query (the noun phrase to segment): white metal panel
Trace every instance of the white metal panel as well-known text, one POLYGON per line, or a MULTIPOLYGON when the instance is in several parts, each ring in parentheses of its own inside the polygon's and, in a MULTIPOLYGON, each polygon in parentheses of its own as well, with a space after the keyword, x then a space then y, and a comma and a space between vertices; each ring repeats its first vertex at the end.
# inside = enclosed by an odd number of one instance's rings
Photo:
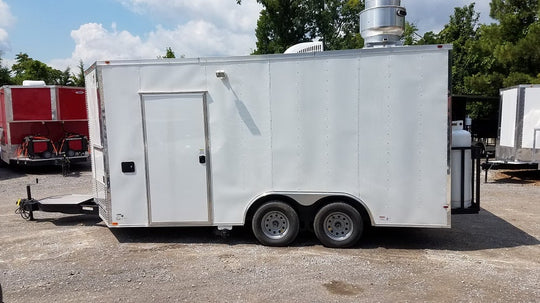
POLYGON ((257 62, 227 62, 207 65, 208 92, 208 113, 212 175, 212 190, 214 213, 214 225, 242 224, 247 205, 255 196, 272 190, 271 167, 272 163, 271 154, 271 138, 272 134, 269 98, 269 63, 265 60, 257 62), (225 72, 227 78, 221 79, 217 78, 215 73, 218 69, 225 72))
POLYGON ((499 145, 501 146, 514 147, 515 143, 516 122, 518 95, 518 88, 513 88, 501 92, 502 98, 501 103, 501 111, 500 132, 499 145))
MULTIPOLYGON (((534 129, 540 128, 540 87, 525 87, 524 109, 523 124, 522 137, 522 141, 521 148, 533 148, 534 138, 534 129)), ((536 131, 536 149, 540 149, 540 132, 536 131)))
MULTIPOLYGON (((323 96, 325 108, 322 116, 321 127, 323 131, 319 136, 325 136, 323 152, 323 172, 317 177, 324 177, 324 188, 332 192, 338 192, 351 193, 358 197, 358 176, 359 164, 358 149, 360 144, 358 135, 359 131, 360 107, 358 101, 360 93, 358 79, 359 61, 356 57, 350 58, 334 58, 326 59, 324 63, 325 83, 321 86, 325 87, 323 96)), ((305 82, 305 89, 313 88, 313 83, 305 82)))
POLYGON ((145 161, 142 122, 141 104, 139 92, 139 66, 100 66, 103 82, 103 92, 104 106, 106 137, 105 147, 107 155, 110 186, 112 223, 117 223, 117 226, 146 226, 148 222, 146 182, 145 161), (121 169, 122 162, 134 162, 136 171, 132 173, 124 173, 121 169))
POLYGON ((357 102, 357 58, 351 57, 341 58, 316 58, 301 61, 297 60, 273 62, 270 67, 271 77, 272 143, 272 172, 274 189, 280 191, 319 191, 352 192, 356 190, 358 161, 356 156, 358 143, 357 130, 358 109, 357 102))
POLYGON ((360 84, 359 153, 359 184, 360 196, 372 210, 375 223, 379 225, 408 225, 449 226, 448 209, 443 208, 447 203, 447 182, 448 162, 447 155, 448 133, 448 83, 447 52, 397 54, 384 56, 366 56, 361 59, 359 80, 360 84))
POLYGON ((148 182, 151 218, 151 223, 200 222, 208 222, 208 209, 206 171, 206 164, 199 163, 199 156, 205 156, 205 140, 203 98, 202 94, 151 94, 143 96, 145 133, 148 167, 148 182))
POLYGON ((202 91, 206 91, 206 84, 205 69, 204 65, 191 63, 169 65, 162 61, 162 64, 144 65, 140 67, 140 91, 145 92, 177 92, 202 91))

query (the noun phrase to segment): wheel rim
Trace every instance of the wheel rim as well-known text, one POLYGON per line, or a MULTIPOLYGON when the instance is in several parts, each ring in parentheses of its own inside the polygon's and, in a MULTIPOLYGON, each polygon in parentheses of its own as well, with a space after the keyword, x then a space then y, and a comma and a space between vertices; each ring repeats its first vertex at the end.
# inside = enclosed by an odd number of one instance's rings
POLYGON ((354 227, 353 221, 350 216, 344 213, 340 212, 333 212, 326 217, 324 221, 324 229, 326 236, 333 240, 338 241, 342 241, 348 239, 352 235, 354 227))
POLYGON ((273 239, 279 239, 284 237, 288 233, 289 229, 289 221, 286 215, 279 211, 273 211, 266 213, 263 217, 261 221, 261 229, 266 237, 273 239))

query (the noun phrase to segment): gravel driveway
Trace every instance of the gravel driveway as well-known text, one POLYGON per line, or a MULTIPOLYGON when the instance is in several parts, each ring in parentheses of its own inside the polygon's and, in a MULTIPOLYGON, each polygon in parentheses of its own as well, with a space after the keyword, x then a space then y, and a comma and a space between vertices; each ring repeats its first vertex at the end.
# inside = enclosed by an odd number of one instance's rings
POLYGON ((20 169, 0 166, 0 281, 5 302, 304 302, 386 302, 407 301, 448 302, 536 302, 540 301, 540 189, 537 171, 527 177, 491 171, 488 184, 482 184, 482 211, 476 215, 453 215, 452 229, 373 228, 367 231, 360 243, 353 249, 331 249, 321 246, 311 233, 301 234, 292 247, 278 248, 260 246, 249 231, 241 228, 234 229, 229 238, 223 239, 215 234, 213 228, 141 228, 110 230, 96 217, 36 212, 35 222, 26 222, 14 213, 16 199, 25 196, 25 185, 39 179, 39 184, 33 187, 33 195, 37 198, 60 194, 91 194, 89 165, 74 167, 78 172, 64 178, 58 168, 20 169))

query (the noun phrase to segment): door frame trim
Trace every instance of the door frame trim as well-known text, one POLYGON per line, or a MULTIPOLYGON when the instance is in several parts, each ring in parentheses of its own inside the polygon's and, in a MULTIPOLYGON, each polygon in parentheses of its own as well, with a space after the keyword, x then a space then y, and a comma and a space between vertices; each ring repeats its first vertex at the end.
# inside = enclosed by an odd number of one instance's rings
POLYGON ((142 120, 142 135, 144 147, 145 169, 147 203, 148 226, 209 226, 213 224, 213 206, 211 166, 210 147, 210 140, 208 122, 208 110, 207 91, 139 91, 142 120), (206 189, 208 220, 206 221, 182 221, 160 222, 152 222, 152 212, 150 190, 149 161, 148 156, 147 131, 145 105, 144 97, 150 95, 198 95, 202 98, 203 114, 203 121, 205 148, 204 154, 206 158, 206 189))

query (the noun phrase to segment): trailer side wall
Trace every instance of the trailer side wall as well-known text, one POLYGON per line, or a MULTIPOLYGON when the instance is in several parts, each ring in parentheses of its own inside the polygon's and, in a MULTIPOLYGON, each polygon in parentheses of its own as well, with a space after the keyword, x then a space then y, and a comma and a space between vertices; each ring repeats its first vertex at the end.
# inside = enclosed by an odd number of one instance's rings
MULTIPOLYGON (((161 205, 171 207, 173 202, 150 201, 153 196, 148 178, 159 178, 148 172, 151 157, 164 157, 171 161, 171 168, 180 159, 174 158, 174 151, 148 148, 148 130, 144 127, 150 117, 145 115, 145 96, 201 93, 204 116, 200 122, 206 129, 206 143, 196 147, 197 154, 190 161, 196 161, 202 151, 209 160, 200 167, 208 174, 206 181, 207 201, 192 201, 193 205, 208 204, 210 220, 201 224, 222 226, 243 224, 247 209, 260 196, 276 193, 293 195, 347 196, 366 206, 373 224, 381 226, 409 226, 446 227, 450 226, 449 199, 449 133, 448 70, 449 48, 428 47, 349 51, 307 55, 258 56, 243 58, 181 60, 171 61, 98 62, 95 67, 97 85, 102 93, 98 102, 102 107, 99 130, 91 131, 91 138, 102 132, 105 174, 110 182, 111 226, 152 226, 152 210, 161 205), (122 163, 133 163, 135 170, 123 172, 122 163), (226 77, 216 77, 216 71, 223 71, 226 77)), ((176 174, 164 173, 179 186, 191 177, 178 170, 176 174)), ((195 225, 183 219, 171 220, 164 225, 195 225)), ((159 122, 173 125, 178 118, 161 118, 159 122)), ((181 200, 183 195, 174 195, 169 200, 181 200)), ((183 140, 175 134, 173 140, 183 140)))

